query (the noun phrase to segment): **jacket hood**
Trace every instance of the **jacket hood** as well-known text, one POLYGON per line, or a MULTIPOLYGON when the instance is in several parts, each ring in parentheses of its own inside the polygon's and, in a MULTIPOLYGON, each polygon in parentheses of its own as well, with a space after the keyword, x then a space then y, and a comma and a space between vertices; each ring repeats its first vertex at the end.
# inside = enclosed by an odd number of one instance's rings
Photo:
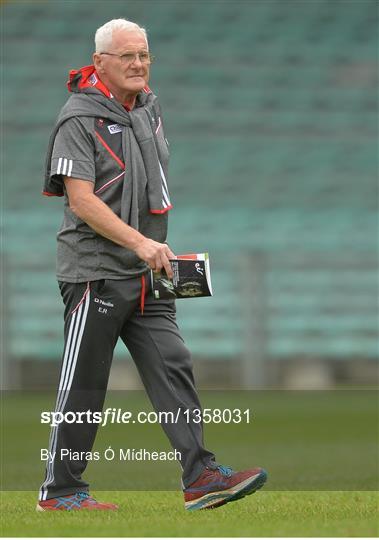
POLYGON ((44 193, 48 195, 63 195, 62 178, 56 174, 51 175, 51 161, 56 134, 62 124, 72 117, 83 117, 108 119, 122 126, 122 160, 125 165, 127 159, 130 167, 124 167, 124 185, 122 195, 122 219, 138 230, 139 216, 139 208, 136 196, 138 192, 138 183, 142 181, 147 185, 147 194, 150 213, 155 214, 165 213, 172 208, 169 197, 166 178, 168 171, 168 152, 163 133, 160 108, 157 98, 149 88, 145 87, 136 97, 136 106, 130 111, 117 101, 99 79, 94 66, 87 66, 79 70, 70 72, 68 87, 71 95, 61 110, 49 141, 49 146, 46 159, 44 193))
MULTIPOLYGON (((67 82, 67 87, 71 95, 65 105, 62 109, 58 118, 58 126, 72 116, 87 116, 108 118, 123 125, 130 125, 129 109, 116 100, 110 91, 99 78, 95 68, 92 64, 69 72, 69 79, 67 82)), ((152 104, 156 101, 156 97, 147 85, 136 97, 136 108, 152 104)))
MULTIPOLYGON (((113 98, 114 96, 100 79, 93 64, 88 66, 85 66, 77 70, 70 70, 69 75, 69 79, 67 82, 67 87, 69 92, 78 93, 95 93, 100 92, 108 98, 113 98)), ((151 92, 150 88, 147 85, 142 91, 147 94, 151 92)))

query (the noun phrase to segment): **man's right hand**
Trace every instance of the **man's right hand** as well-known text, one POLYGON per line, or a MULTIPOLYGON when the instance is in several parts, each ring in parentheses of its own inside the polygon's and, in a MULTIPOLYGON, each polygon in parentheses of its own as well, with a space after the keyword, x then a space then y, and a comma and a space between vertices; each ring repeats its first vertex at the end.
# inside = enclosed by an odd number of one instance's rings
POLYGON ((173 276, 173 271, 169 259, 175 259, 176 257, 167 244, 160 243, 145 237, 134 250, 137 255, 148 264, 151 269, 155 271, 160 271, 163 267, 170 280, 173 276))

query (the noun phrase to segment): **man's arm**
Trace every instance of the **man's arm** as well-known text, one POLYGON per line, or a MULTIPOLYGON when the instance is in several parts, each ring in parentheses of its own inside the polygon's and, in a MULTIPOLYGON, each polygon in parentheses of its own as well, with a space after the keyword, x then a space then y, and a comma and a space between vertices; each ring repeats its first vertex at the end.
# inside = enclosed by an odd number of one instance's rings
POLYGON ((99 234, 122 246, 132 250, 154 270, 161 270, 162 266, 171 279, 173 275, 172 270, 169 260, 176 257, 167 245, 157 242, 144 236, 136 230, 125 223, 100 199, 94 193, 94 184, 88 181, 65 176, 64 181, 69 201, 70 208, 72 212, 85 222, 99 234))

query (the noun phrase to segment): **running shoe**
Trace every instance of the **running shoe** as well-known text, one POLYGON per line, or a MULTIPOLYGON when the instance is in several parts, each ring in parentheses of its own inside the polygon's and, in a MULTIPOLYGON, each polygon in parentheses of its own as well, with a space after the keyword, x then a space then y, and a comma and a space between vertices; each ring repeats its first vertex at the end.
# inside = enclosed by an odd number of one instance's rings
POLYGON ((37 511, 66 511, 89 510, 117 510, 118 506, 114 504, 98 502, 86 492, 79 492, 72 495, 64 496, 50 499, 43 501, 39 501, 36 508, 37 511))
POLYGON ((267 472, 261 468, 255 468, 240 472, 234 472, 231 468, 218 465, 216 469, 206 468, 196 481, 184 490, 185 507, 187 510, 212 509, 242 498, 253 493, 262 487, 267 479, 267 472))

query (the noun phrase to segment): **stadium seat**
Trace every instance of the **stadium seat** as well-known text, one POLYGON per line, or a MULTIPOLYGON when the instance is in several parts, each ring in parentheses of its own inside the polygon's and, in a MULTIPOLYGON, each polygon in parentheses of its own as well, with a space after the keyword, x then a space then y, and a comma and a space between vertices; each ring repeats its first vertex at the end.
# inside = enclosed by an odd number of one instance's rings
MULTIPOLYGON (((372 358, 377 356, 377 316, 375 307, 377 231, 376 145, 377 127, 376 66, 377 59, 376 0, 355 2, 243 1, 201 2, 158 2, 130 0, 125 15, 147 26, 157 62, 152 69, 151 85, 161 99, 171 156, 171 192, 174 203, 169 240, 177 253, 196 250, 210 252, 214 291, 213 299, 178 301, 178 315, 185 339, 196 356, 233 359, 254 351, 246 351, 245 337, 263 317, 266 330, 264 338, 267 358, 288 358, 302 355, 342 359, 354 356, 372 358), (248 283, 261 288, 251 292, 248 283)), ((10 358, 59 359, 62 345, 62 308, 54 278, 55 236, 62 218, 62 200, 42 198, 40 194, 47 141, 58 111, 68 95, 65 86, 68 70, 91 62, 92 34, 107 19, 120 16, 119 0, 98 1, 92 12, 81 2, 9 2, 2 5, 5 43, 4 128, 6 135, 2 157, 6 211, 3 218, 5 237, 4 248, 10 333, 8 343, 10 358)), ((119 346, 116 355, 125 355, 119 346)))

